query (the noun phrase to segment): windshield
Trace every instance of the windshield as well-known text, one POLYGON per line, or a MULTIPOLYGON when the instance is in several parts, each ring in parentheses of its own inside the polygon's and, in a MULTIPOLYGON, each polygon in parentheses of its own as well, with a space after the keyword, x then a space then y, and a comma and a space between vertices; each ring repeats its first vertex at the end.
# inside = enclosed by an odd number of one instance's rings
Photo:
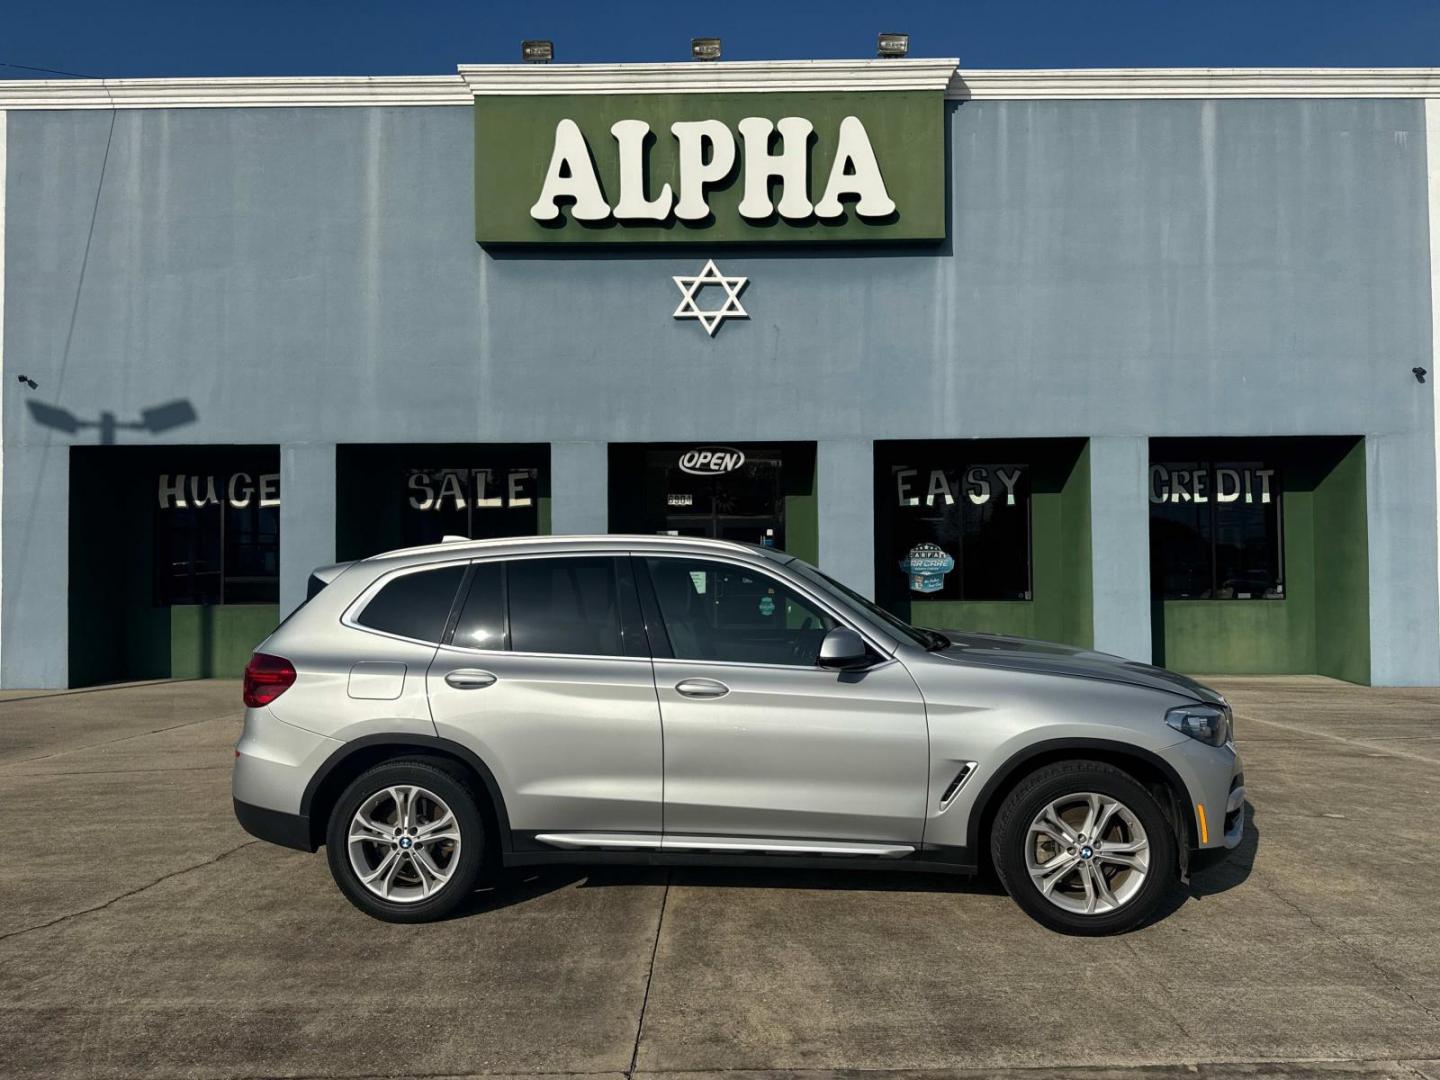
POLYGON ((901 639, 931 651, 949 647, 950 641, 944 635, 934 631, 914 627, 900 619, 857 592, 807 563, 797 558, 787 565, 812 583, 833 594, 837 594, 851 604, 858 607, 901 639))

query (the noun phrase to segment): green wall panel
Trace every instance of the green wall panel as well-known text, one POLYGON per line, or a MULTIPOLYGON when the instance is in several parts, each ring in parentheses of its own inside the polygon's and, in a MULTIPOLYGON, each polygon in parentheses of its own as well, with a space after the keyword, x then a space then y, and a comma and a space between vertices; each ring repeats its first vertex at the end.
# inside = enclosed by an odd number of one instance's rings
POLYGON ((1317 672, 1360 684, 1370 682, 1369 579, 1365 451, 1363 442, 1357 442, 1315 489, 1313 507, 1315 530, 1315 648, 1317 672))
POLYGON ((1154 662, 1173 669, 1202 674, 1321 674, 1361 683, 1369 682, 1369 628, 1367 522, 1363 440, 1356 438, 1249 440, 1220 449, 1166 451, 1166 457, 1206 456, 1257 457, 1278 462, 1284 470, 1282 514, 1285 598, 1276 600, 1165 600, 1153 605, 1154 662))
POLYGON ((184 605, 170 608, 170 677, 180 679, 240 677, 256 646, 276 628, 279 615, 278 604, 257 604, 253 605, 184 605))

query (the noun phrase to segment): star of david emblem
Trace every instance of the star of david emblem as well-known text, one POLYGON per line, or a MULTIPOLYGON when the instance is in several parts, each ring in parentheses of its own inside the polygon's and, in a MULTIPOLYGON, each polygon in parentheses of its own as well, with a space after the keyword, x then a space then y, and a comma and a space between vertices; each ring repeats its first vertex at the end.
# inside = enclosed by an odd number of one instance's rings
POLYGON ((727 277, 720 272, 712 260, 708 260, 699 275, 691 277, 674 275, 673 279, 683 298, 672 316, 677 319, 697 319, 709 335, 713 337, 722 321, 729 318, 748 319, 748 314, 739 302, 739 294, 745 287, 748 281, 747 277, 727 277), (696 303, 698 293, 705 285, 720 285, 726 294, 722 307, 712 310, 701 310, 696 303))

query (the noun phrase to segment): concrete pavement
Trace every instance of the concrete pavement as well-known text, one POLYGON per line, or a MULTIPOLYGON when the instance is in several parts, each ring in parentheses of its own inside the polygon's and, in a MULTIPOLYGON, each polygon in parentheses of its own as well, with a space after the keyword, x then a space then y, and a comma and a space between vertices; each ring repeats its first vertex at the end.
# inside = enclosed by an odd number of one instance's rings
POLYGON ((759 1079, 844 1074, 1130 1077, 1350 1076, 1440 1078, 1440 690, 1363 689, 1321 679, 1215 680, 1235 701, 1255 824, 1235 860, 1197 876, 1168 918, 1122 939, 1068 939, 1043 931, 989 884, 891 873, 618 870, 534 873, 479 896, 468 916, 433 926, 395 927, 365 918, 333 889, 323 859, 252 842, 231 819, 227 779, 241 712, 235 683, 199 682, 0 698, 0 836, 7 855, 0 894, 0 1075, 22 1077, 488 1076, 554 1074, 678 1076, 737 1071, 759 1079))

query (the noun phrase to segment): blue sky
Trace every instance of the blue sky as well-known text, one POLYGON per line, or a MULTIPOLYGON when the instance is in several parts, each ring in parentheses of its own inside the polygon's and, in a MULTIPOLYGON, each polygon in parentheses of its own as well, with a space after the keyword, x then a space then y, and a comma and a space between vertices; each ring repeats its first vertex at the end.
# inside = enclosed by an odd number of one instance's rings
MULTIPOLYGON (((576 62, 685 60, 690 36, 719 35, 727 59, 864 57, 872 55, 876 30, 910 32, 913 56, 958 56, 965 67, 1252 66, 1440 66, 1440 3, 1435 0, 1083 0, 900 2, 711 0, 701 3, 613 0, 510 2, 491 0, 240 0, 224 5, 195 0, 9 0, 0 35, 0 62, 102 77, 307 74, 401 74, 453 72, 456 63, 513 62, 522 37, 551 37, 559 60, 576 62)), ((0 66, 0 78, 47 77, 42 73, 0 66)))

